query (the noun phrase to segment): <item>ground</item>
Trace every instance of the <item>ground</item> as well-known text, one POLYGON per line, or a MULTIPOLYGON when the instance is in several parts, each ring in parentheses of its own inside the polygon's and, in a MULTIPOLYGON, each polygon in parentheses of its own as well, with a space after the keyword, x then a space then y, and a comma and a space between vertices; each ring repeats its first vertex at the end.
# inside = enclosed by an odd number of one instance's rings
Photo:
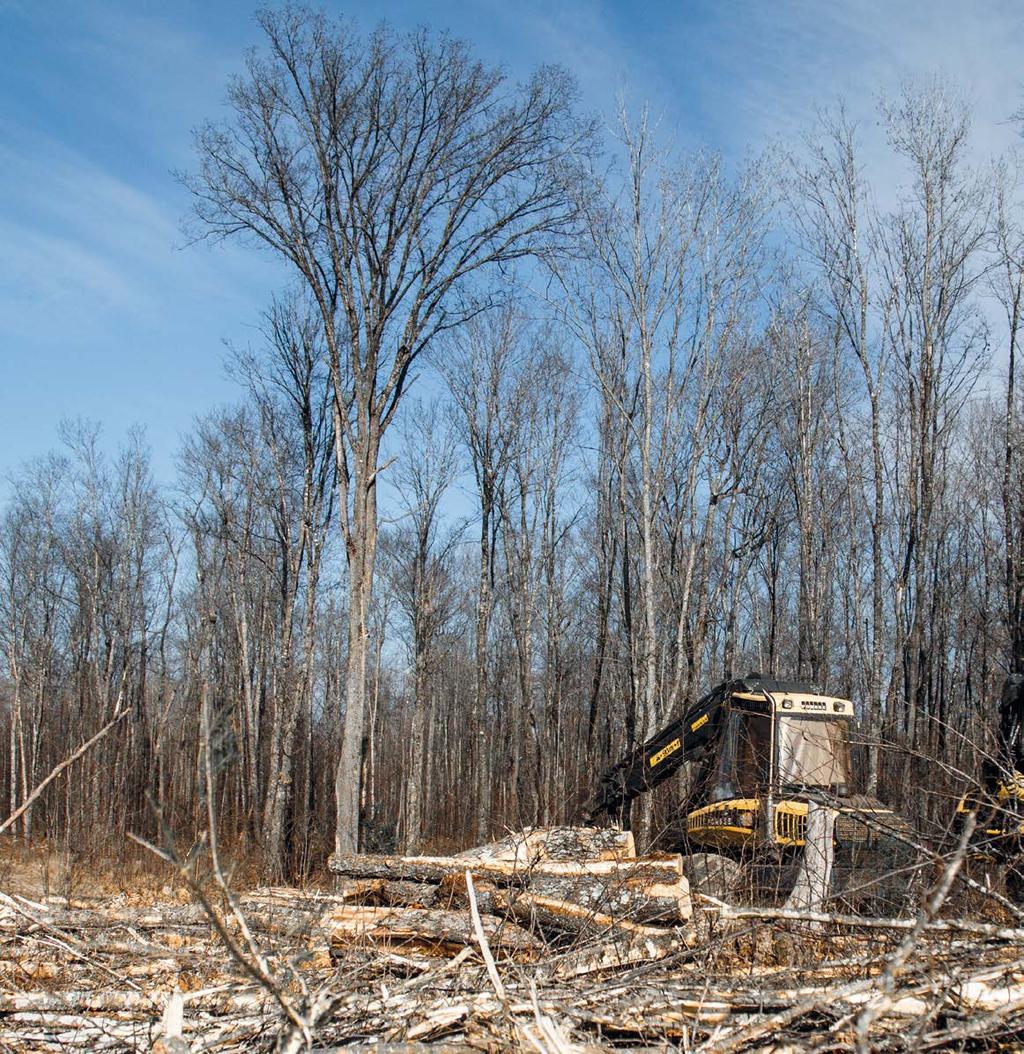
MULTIPOLYGON (((651 957, 626 961, 639 944, 607 932, 581 932, 570 939, 524 921, 536 944, 502 941, 500 919, 482 944, 471 936, 412 942, 400 927, 359 942, 332 929, 332 912, 358 912, 347 893, 331 893, 322 882, 303 889, 238 889, 242 922, 214 891, 207 909, 186 886, 138 862, 89 870, 82 861, 68 869, 66 858, 38 851, 6 853, 0 879, 0 1049, 14 1051, 191 1049, 217 1052, 305 1048, 302 1026, 308 1026, 314 1050, 349 1045, 428 1045, 435 1050, 519 1050, 564 1052, 617 1047, 722 1051, 804 1048, 906 1050, 985 1048, 1007 1042, 1024 1026, 1024 935, 1016 919, 987 923, 974 919, 812 926, 806 921, 723 917, 723 911, 699 908, 695 925, 670 931, 651 957), (612 947, 620 963, 593 969, 593 949, 612 947), (179 1030, 183 1047, 168 1045, 179 1030)), ((369 908, 378 920, 387 910, 369 908)))

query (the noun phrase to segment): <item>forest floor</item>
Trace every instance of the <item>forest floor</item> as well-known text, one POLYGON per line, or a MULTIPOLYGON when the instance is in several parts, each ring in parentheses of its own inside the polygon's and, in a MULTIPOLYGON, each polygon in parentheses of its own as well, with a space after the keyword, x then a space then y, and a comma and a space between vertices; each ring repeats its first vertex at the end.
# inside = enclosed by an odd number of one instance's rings
POLYGON ((605 1049, 671 1049, 714 1051, 863 1050, 921 1051, 1011 1048, 1024 1036, 1024 931, 1011 906, 976 904, 969 918, 948 910, 899 920, 736 917, 712 901, 696 900, 694 919, 662 929, 663 937, 593 927, 568 935, 541 924, 520 926, 465 909, 465 901, 421 909, 380 907, 381 885, 343 889, 332 879, 301 889, 238 889, 234 909, 221 889, 207 888, 205 907, 186 883, 163 880, 150 869, 83 867, 68 876, 64 860, 40 853, 4 856, 0 869, 0 1051, 110 1050, 213 1051, 388 1049, 396 1053, 521 1050, 559 1054, 605 1049), (372 920, 361 941, 352 939, 351 921, 361 913, 372 920))

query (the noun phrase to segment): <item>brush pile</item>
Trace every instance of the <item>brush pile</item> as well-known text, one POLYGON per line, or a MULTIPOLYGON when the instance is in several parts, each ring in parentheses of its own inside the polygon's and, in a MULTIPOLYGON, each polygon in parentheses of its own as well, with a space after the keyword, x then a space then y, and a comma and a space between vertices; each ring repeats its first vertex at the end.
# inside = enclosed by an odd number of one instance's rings
POLYGON ((988 904, 985 920, 938 916, 930 908, 909 919, 864 919, 790 910, 736 908, 689 893, 678 856, 636 858, 628 833, 564 829, 528 832, 455 857, 350 857, 331 860, 338 885, 329 892, 266 887, 213 905, 215 914, 181 896, 141 905, 127 897, 81 900, 0 895, 0 1051, 156 1050, 164 1053, 376 1049, 400 1054, 528 1050, 564 1054, 616 1047, 739 1051, 823 1048, 897 1051, 978 1048, 1007 1043, 1024 1027, 1024 931, 1010 904, 988 904))

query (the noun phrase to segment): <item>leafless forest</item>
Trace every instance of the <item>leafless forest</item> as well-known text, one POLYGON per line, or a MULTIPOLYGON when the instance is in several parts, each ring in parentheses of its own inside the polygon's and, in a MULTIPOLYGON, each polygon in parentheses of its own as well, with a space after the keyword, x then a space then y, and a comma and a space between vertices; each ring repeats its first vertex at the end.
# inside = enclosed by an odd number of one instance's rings
MULTIPOLYGON (((742 164, 673 147, 666 129, 625 103, 611 128, 581 111, 570 74, 546 67, 518 85, 440 33, 359 35, 317 16, 291 11, 264 18, 265 42, 230 87, 230 116, 197 131, 190 235, 236 241, 281 260, 291 278, 260 321, 262 338, 228 356, 239 400, 205 413, 182 443, 176 478, 156 483, 141 432, 110 457, 95 425, 68 422, 55 449, 17 471, 0 524, 0 810, 10 838, 60 848, 71 859, 121 859, 140 852, 127 835, 188 847, 215 815, 222 849, 274 882, 320 871, 332 850, 456 850, 526 825, 571 823, 599 771, 713 683, 752 670, 808 679, 857 702, 865 745, 857 757, 863 786, 899 808, 926 838, 941 840, 960 792, 993 742, 995 705, 1006 671, 1024 669, 1024 403, 1014 379, 1024 277, 1024 205, 1017 157, 978 159, 968 103, 953 82, 913 82, 877 110, 894 187, 873 185, 859 129, 837 103, 803 138, 742 164), (36 795, 50 770, 110 725, 91 748, 36 795)), ((633 827, 645 847, 670 820, 681 789, 674 783, 634 810, 633 827)))

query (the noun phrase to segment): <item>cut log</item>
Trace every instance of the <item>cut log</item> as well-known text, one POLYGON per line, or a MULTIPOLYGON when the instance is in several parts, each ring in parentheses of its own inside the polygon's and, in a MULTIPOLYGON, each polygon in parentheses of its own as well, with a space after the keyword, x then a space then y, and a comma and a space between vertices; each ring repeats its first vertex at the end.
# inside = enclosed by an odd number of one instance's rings
POLYGON ((636 860, 636 853, 633 832, 610 828, 559 827, 547 829, 543 835, 543 859, 554 861, 574 861, 636 860))
MULTIPOLYGON (((447 957, 477 943, 469 913, 431 909, 373 907, 347 905, 335 909, 323 916, 320 924, 334 947, 358 944, 391 945, 447 957)), ((543 948, 541 942, 520 927, 490 915, 484 915, 480 920, 493 953, 520 961, 533 961, 543 948)))
POLYGON ((674 924, 688 920, 692 916, 692 911, 687 880, 681 877, 672 882, 653 882, 643 875, 632 875, 610 881, 607 876, 574 876, 570 877, 542 876, 531 880, 528 887, 531 893, 552 899, 574 902, 586 909, 621 919, 644 923, 655 922, 674 924))
MULTIPOLYGON (((584 1016, 590 1025, 645 1037, 651 1033, 667 1038, 683 1038, 689 1035, 695 1021, 705 1025, 720 1024, 726 1020, 734 1010, 732 1004, 726 1001, 710 1000, 699 995, 689 998, 681 998, 674 1000, 671 1006, 653 1007, 644 1007, 642 1011, 631 1008, 632 1012, 624 1014, 618 1008, 607 1011, 591 1007, 584 1016)), ((771 1050, 780 1052, 789 1048, 774 1046, 771 1050)))
POLYGON ((574 902, 528 893, 517 893, 512 891, 498 890, 492 895, 495 908, 521 922, 540 925, 544 929, 577 935, 603 933, 607 934, 622 933, 647 937, 663 937, 666 931, 662 928, 649 926, 593 911, 574 902))
POLYGON ((275 934, 292 938, 307 936, 313 936, 323 910, 323 905, 318 909, 294 909, 275 906, 271 909, 250 909, 245 912, 246 924, 254 931, 275 934))
POLYGON ((541 969, 543 974, 553 980, 566 980, 601 971, 617 969, 641 963, 658 961, 681 949, 692 945, 695 939, 690 932, 680 935, 679 931, 664 930, 656 934, 640 934, 633 932, 620 932, 575 948, 558 958, 551 967, 541 969))
MULTIPOLYGON (((692 909, 687 880, 679 876, 672 882, 651 882, 647 876, 627 873, 626 877, 584 874, 566 876, 541 874, 533 872, 526 887, 534 895, 576 904, 584 910, 640 923, 655 922, 678 924, 692 917, 692 909)), ((453 907, 465 907, 468 903, 464 874, 452 874, 444 878, 438 887, 438 903, 453 907)), ((482 911, 501 913, 494 907, 493 891, 501 887, 493 881, 483 880, 475 882, 478 902, 482 911)))
MULTIPOLYGON (((341 855, 333 854, 328 858, 328 869, 334 873, 350 878, 363 879, 381 879, 437 883, 447 875, 464 869, 466 862, 450 857, 406 857, 369 854, 341 855)), ((511 873, 515 870, 514 864, 501 865, 511 873)))
POLYGON ((388 881, 380 879, 341 880, 337 892, 330 894, 285 887, 277 887, 255 890, 241 898, 239 903, 251 926, 262 931, 292 936, 316 930, 325 910, 353 903, 368 906, 403 906, 424 908, 431 906, 437 895, 437 886, 430 884, 388 881))
MULTIPOLYGON (((105 1012, 129 1013, 137 1010, 150 1018, 161 1009, 160 1005, 166 997, 164 993, 147 993, 140 991, 119 991, 115 990, 93 991, 62 990, 49 992, 22 992, 0 993, 0 1014, 67 1011, 78 1013, 105 1012)), ((190 1009, 226 1012, 237 1010, 262 1010, 272 1003, 271 997, 262 991, 248 992, 205 991, 184 995, 190 1009)))
POLYGON ((434 906, 437 901, 438 889, 436 885, 429 883, 400 880, 382 881, 377 895, 380 904, 387 906, 403 906, 429 908, 434 906))
POLYGON ((632 879, 661 884, 673 884, 683 877, 682 857, 677 854, 647 857, 631 860, 569 861, 543 861, 527 866, 514 861, 496 860, 468 861, 460 857, 398 856, 355 854, 329 857, 328 867, 332 872, 352 878, 369 879, 409 880, 417 882, 439 882, 449 874, 463 872, 468 866, 474 876, 486 877, 498 884, 529 884, 539 876, 565 878, 577 876, 604 876, 610 883, 632 879))
POLYGON ((351 879, 337 878, 335 894, 313 893, 298 890, 276 889, 269 898, 262 890, 243 898, 242 903, 263 906, 267 904, 277 904, 295 907, 308 905, 324 907, 349 903, 377 906, 433 907, 437 894, 437 886, 431 883, 402 880, 390 880, 382 878, 367 878, 351 879))
POLYGON ((475 861, 513 861, 525 865, 545 861, 578 861, 627 860, 637 858, 632 832, 612 828, 578 827, 526 828, 523 832, 513 832, 505 839, 458 854, 460 859, 475 861))
MULTIPOLYGON (((457 910, 469 909, 468 891, 464 872, 446 875, 436 887, 436 906, 457 910)), ((485 879, 474 879, 474 888, 479 912, 483 914, 500 914, 494 903, 493 895, 500 888, 495 882, 485 879)))
POLYGON ((292 887, 269 887, 255 889, 238 899, 241 908, 257 908, 262 910, 278 907, 295 909, 307 907, 311 910, 321 910, 330 906, 354 902, 362 902, 380 893, 385 884, 384 879, 358 879, 354 880, 338 880, 335 892, 307 891, 292 887))
POLYGON ((408 1042, 391 1042, 380 1041, 342 1046, 323 1047, 317 1046, 312 1049, 312 1054, 479 1054, 479 1049, 462 1043, 440 1041, 428 1043, 408 1042))
POLYGON ((71 928, 77 930, 105 929, 116 923, 121 923, 145 930, 160 929, 188 930, 209 928, 209 917, 200 905, 177 906, 162 906, 158 909, 149 907, 141 908, 123 907, 76 911, 67 909, 49 910, 39 916, 38 925, 71 928))

